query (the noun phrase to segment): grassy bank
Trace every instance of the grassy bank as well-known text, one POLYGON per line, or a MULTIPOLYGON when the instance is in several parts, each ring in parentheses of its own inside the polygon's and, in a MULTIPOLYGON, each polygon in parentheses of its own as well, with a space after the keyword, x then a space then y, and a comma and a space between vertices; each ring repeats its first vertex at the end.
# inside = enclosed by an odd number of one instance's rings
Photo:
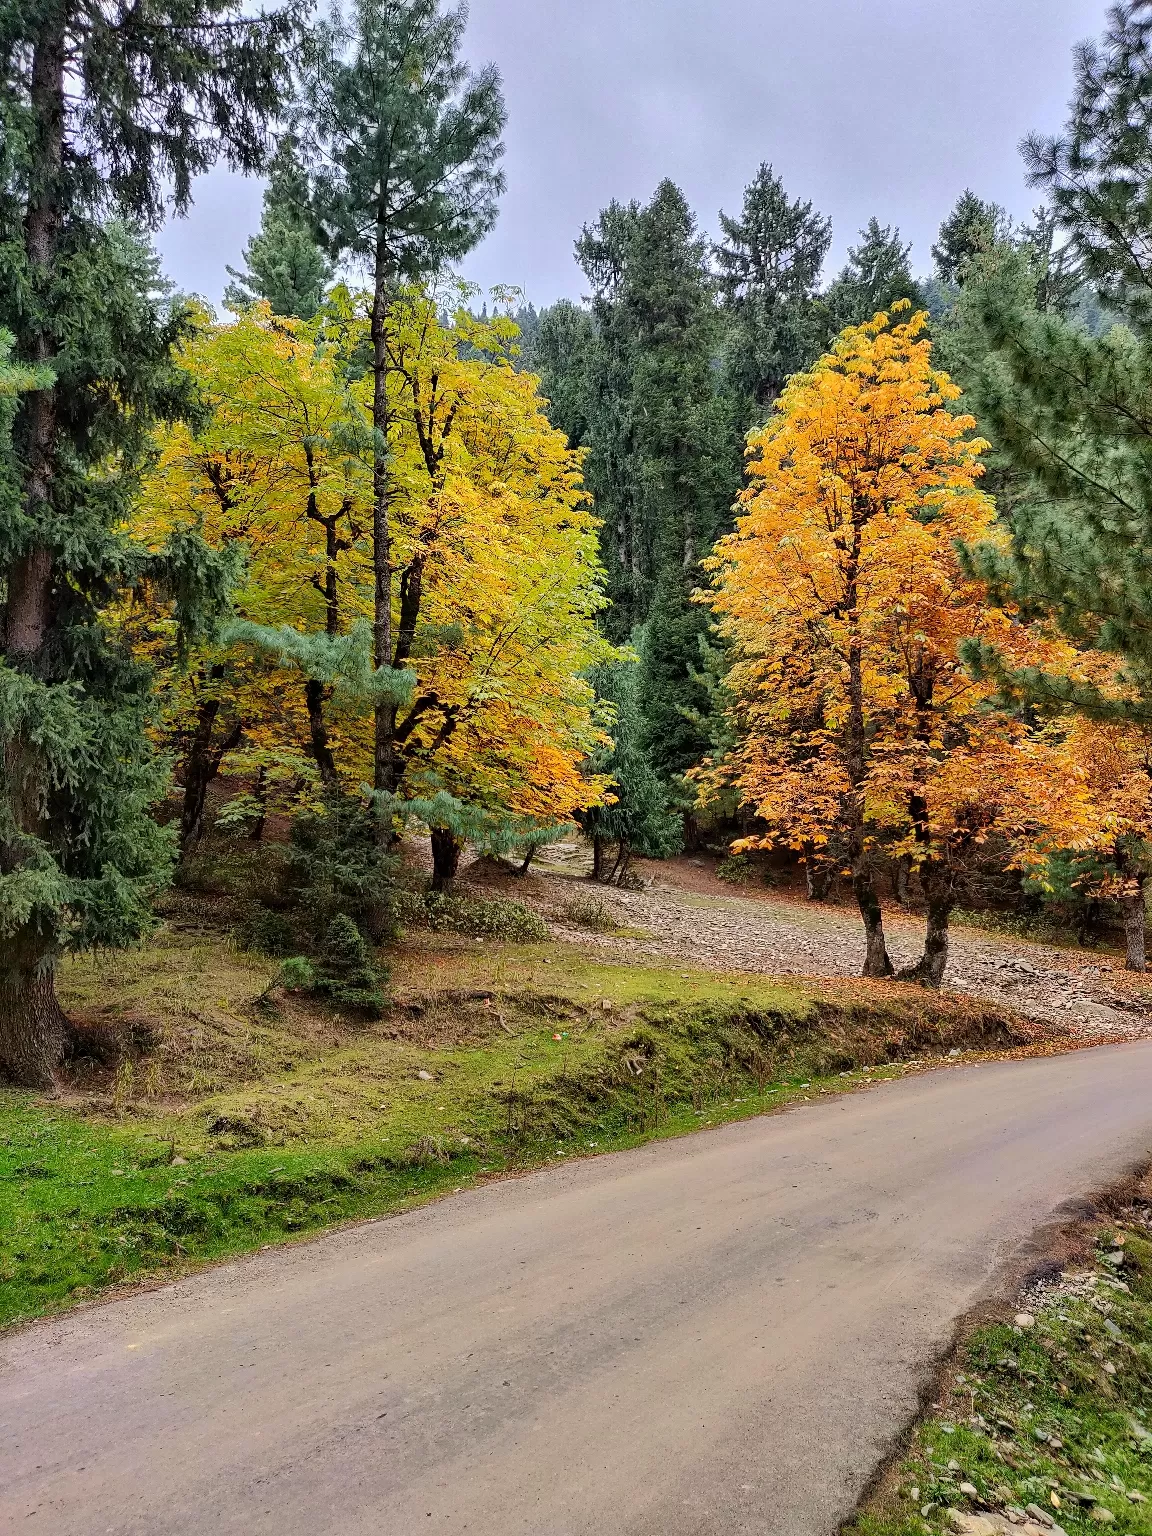
POLYGON ((352 1219, 389 1211, 514 1170, 621 1147, 765 1111, 950 1051, 1006 1049, 1020 1043, 1011 1019, 991 1008, 883 985, 781 985, 742 975, 596 964, 586 949, 555 944, 509 945, 427 935, 395 957, 395 1005, 385 1020, 364 1025, 267 989, 275 967, 239 954, 211 932, 167 932, 136 954, 72 963, 62 985, 68 1006, 95 1034, 122 1042, 117 1064, 79 1063, 55 1100, 15 1092, 0 1096, 0 1322, 31 1317, 156 1271, 236 1253, 352 1219))
POLYGON ((890 1474, 867 1512, 851 1525, 846 1536, 922 1536, 943 1531, 988 1536, 1004 1531, 1085 1533, 1111 1529, 1126 1536, 1152 1536, 1152 1234, 1149 1229, 1151 1207, 1141 1204, 1088 1233, 1087 1249, 1065 1264, 1062 1274, 1024 1297, 1017 1320, 978 1326, 962 1347, 931 1415, 915 1430, 909 1454, 890 1474))

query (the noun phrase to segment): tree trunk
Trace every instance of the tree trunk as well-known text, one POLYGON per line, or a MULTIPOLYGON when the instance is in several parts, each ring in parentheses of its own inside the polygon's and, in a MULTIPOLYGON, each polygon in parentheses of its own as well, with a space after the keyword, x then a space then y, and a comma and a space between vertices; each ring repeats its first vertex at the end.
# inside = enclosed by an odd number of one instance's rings
POLYGON ((203 821, 208 789, 220 772, 224 757, 238 745, 243 733, 242 723, 237 722, 220 742, 213 744, 213 736, 220 705, 218 700, 208 700, 201 704, 196 729, 189 752, 183 765, 184 792, 179 837, 179 848, 182 857, 198 843, 203 834, 203 821))
POLYGON ((339 781, 334 757, 331 748, 323 709, 330 693, 321 682, 309 679, 305 685, 305 698, 308 716, 312 756, 317 764, 322 784, 327 788, 335 788, 339 781))
POLYGON ((1136 889, 1122 896, 1120 903, 1123 916, 1126 942, 1126 969, 1143 973, 1146 968, 1146 938, 1145 877, 1141 875, 1132 878, 1130 883, 1135 885, 1136 889))
POLYGON ((518 872, 520 876, 526 876, 529 872, 531 864, 537 850, 536 845, 530 843, 527 847, 521 864, 518 872))
POLYGON ((433 858, 433 870, 432 889, 440 893, 449 890, 457 874, 462 847, 461 843, 450 830, 443 828, 431 828, 431 846, 433 858))
POLYGON ((0 971, 0 1071, 18 1086, 39 1089, 51 1087, 54 1073, 63 1059, 69 1035, 69 1025, 55 995, 55 954, 28 955, 18 941, 11 946, 12 954, 0 971))
POLYGON ((882 911, 868 859, 865 832, 865 797, 867 773, 867 738, 865 730, 862 655, 862 641, 856 609, 860 532, 857 527, 850 557, 846 599, 852 622, 848 656, 849 703, 846 765, 852 789, 848 838, 848 853, 853 887, 864 924, 866 945, 863 975, 867 977, 885 977, 893 974, 893 967, 886 948, 882 911))
POLYGON ((267 814, 267 768, 261 767, 258 772, 254 794, 259 806, 259 810, 248 838, 254 842, 262 841, 265 829, 267 814))
POLYGON ((921 867, 920 877, 927 901, 927 918, 924 950, 920 961, 899 973, 899 979, 917 982, 935 988, 942 984, 948 960, 950 915, 955 905, 951 882, 945 869, 931 860, 921 867))
POLYGON ((834 870, 831 865, 821 863, 811 856, 807 856, 804 861, 807 899, 812 902, 823 902, 829 894, 834 870))
POLYGON ((893 887, 895 896, 899 904, 903 907, 907 907, 911 901, 910 879, 912 863, 910 856, 906 854, 901 856, 896 860, 893 873, 893 887))
POLYGON ((865 928, 866 946, 864 966, 862 974, 866 977, 887 977, 893 975, 894 968, 887 952, 883 926, 882 910, 871 873, 859 863, 853 870, 852 883, 865 928))
MULTIPOLYGON (((374 379, 373 402, 373 481, 374 663, 377 670, 393 668, 392 602, 393 572, 390 514, 389 409, 387 388, 389 371, 387 343, 390 291, 389 255, 385 230, 378 226, 371 328, 374 379)), ((374 709, 374 788, 381 793, 394 793, 396 786, 395 741, 397 706, 385 698, 380 698, 374 709)), ((383 840, 389 839, 391 830, 387 817, 377 820, 383 840)))
POLYGON ((593 852, 592 879, 600 883, 603 877, 604 855, 604 840, 599 836, 593 836, 593 852))

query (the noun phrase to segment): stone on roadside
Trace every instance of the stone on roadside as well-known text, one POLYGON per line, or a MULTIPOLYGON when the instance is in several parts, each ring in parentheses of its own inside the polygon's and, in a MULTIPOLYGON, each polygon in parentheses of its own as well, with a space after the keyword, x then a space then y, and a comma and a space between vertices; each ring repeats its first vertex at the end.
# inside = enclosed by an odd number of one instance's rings
POLYGON ((1091 1510, 1091 1519, 1096 1522, 1102 1524, 1111 1524, 1115 1522, 1115 1516, 1112 1511, 1103 1506, 1097 1505, 1091 1510))
POLYGON ((965 1481, 959 1484, 959 1492, 971 1499, 979 1498, 979 1490, 970 1482, 965 1481))
POLYGON ((1014 1323, 1017 1328, 1024 1329, 1029 1329, 1035 1326, 1035 1317, 1030 1313, 1023 1311, 1015 1315, 1014 1323))
POLYGON ((946 1516, 947 1527, 958 1536, 1000 1536, 997 1526, 989 1519, 981 1515, 967 1513, 954 1509, 948 1509, 946 1516))

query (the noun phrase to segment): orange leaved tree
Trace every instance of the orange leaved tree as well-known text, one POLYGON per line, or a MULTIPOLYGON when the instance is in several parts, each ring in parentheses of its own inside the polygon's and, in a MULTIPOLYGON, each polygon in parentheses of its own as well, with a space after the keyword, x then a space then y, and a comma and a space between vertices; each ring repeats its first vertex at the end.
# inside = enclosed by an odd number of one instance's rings
POLYGON ((1034 849, 1057 822, 1068 839, 1081 835, 1077 773, 1062 737, 988 708, 992 687, 974 682, 957 657, 961 641, 985 637, 1026 664, 1051 643, 985 601, 984 587, 961 570, 955 544, 994 538, 994 505, 977 487, 983 443, 972 436, 973 420, 948 409, 960 392, 932 363, 923 315, 897 313, 847 330, 810 372, 792 378, 768 424, 749 440, 749 479, 736 528, 711 558, 715 589, 706 595, 737 658, 730 679, 739 744, 723 767, 769 830, 744 845, 789 845, 812 861, 828 855, 847 866, 865 926, 865 975, 892 974, 875 880, 876 849, 911 860, 929 906, 924 957, 908 975, 938 985, 944 971, 958 872, 971 851, 995 838, 1034 849))

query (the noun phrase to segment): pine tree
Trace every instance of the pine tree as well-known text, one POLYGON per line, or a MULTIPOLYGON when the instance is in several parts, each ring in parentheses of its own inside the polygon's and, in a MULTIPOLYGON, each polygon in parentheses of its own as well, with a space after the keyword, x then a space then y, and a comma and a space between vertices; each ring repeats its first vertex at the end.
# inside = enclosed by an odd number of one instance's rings
MULTIPOLYGON (((1152 233, 1152 135, 1148 126, 1152 95, 1152 4, 1143 1, 1113 7, 1103 47, 1085 43, 1076 54, 1076 90, 1064 135, 1025 141, 1031 180, 1047 192, 1073 261, 1124 324, 1094 336, 1081 324, 1043 305, 1050 295, 1042 284, 986 283, 973 296, 988 355, 968 382, 982 425, 1025 484, 1025 491, 1011 511, 1012 549, 975 548, 969 563, 1002 599, 1020 602, 1026 611, 1049 615, 1084 654, 1080 665, 1062 672, 1013 668, 994 647, 969 645, 964 654, 978 676, 996 679, 1005 703, 1060 714, 1072 709, 1096 721, 1152 725, 1152 325, 1152 276, 1145 259, 1152 233)), ((1112 853, 1143 913, 1143 886, 1152 871, 1152 850, 1139 835, 1125 832, 1112 853)))
POLYGON ((880 225, 874 216, 860 233, 861 244, 848 250, 848 261, 825 295, 829 336, 833 336, 846 326, 862 324, 879 311, 890 311, 898 301, 907 300, 914 309, 923 307, 923 295, 911 272, 909 261, 911 246, 901 243, 899 229, 880 225))
POLYGON ((249 239, 243 255, 245 270, 226 268, 233 280, 225 290, 225 302, 232 309, 243 309, 262 299, 268 302, 274 315, 311 320, 322 307, 325 291, 333 276, 333 265, 320 247, 307 214, 307 181, 297 160, 297 145, 290 134, 282 138, 271 166, 270 183, 265 193, 260 231, 249 239))
POLYGON ((113 214, 144 228, 158 223, 169 195, 178 210, 188 207, 192 178, 219 158, 248 171, 262 163, 264 123, 277 106, 297 21, 292 9, 254 18, 228 0, 97 5, 63 0, 57 4, 0 5, 0 92, 4 146, 0 175, 0 324, 14 335, 17 360, 53 375, 19 397, 3 456, 0 549, 4 602, 0 627, 0 935, 0 1066, 21 1083, 44 1083, 64 1053, 68 1029, 54 992, 55 963, 66 948, 130 943, 149 923, 149 898, 169 866, 169 841, 147 814, 163 783, 163 767, 147 746, 148 674, 110 639, 102 615, 127 589, 149 576, 170 583, 180 620, 192 625, 208 600, 221 603, 234 562, 213 560, 195 536, 181 531, 162 554, 151 557, 122 534, 154 422, 189 409, 189 392, 170 355, 185 318, 165 301, 149 251, 113 214))
MULTIPOLYGON (((374 641, 376 668, 389 670, 395 662, 392 495, 389 461, 389 311, 401 285, 425 279, 468 252, 492 227, 504 181, 499 169, 505 113, 499 74, 491 64, 473 75, 459 59, 468 9, 444 9, 440 0, 355 0, 347 20, 336 10, 320 28, 306 63, 304 100, 298 126, 311 170, 311 209, 329 255, 363 260, 372 275, 371 328, 375 446, 373 507, 374 641)), ((383 689, 375 713, 374 787, 389 794, 396 785, 396 704, 383 689)))
POLYGON ((667 791, 651 767, 643 743, 644 722, 638 703, 638 669, 633 661, 598 666, 589 675, 602 706, 606 706, 605 728, 611 742, 593 752, 588 763, 592 772, 611 776, 613 801, 581 813, 578 819, 585 836, 593 842, 593 878, 610 882, 623 880, 633 856, 664 858, 680 849, 680 820, 670 806, 667 791), (615 851, 610 868, 608 861, 610 849, 615 851))
POLYGON ((967 188, 941 226, 937 241, 931 249, 938 276, 946 284, 963 285, 977 257, 993 249, 1011 234, 1011 221, 999 205, 982 200, 967 188))
POLYGON ((809 365, 818 354, 822 338, 815 303, 821 272, 832 238, 831 222, 814 211, 811 201, 789 200, 782 181, 765 163, 745 192, 741 217, 719 216, 724 239, 715 249, 721 291, 732 325, 725 351, 725 371, 728 387, 739 402, 739 425, 742 430, 763 419, 790 375, 809 365))

